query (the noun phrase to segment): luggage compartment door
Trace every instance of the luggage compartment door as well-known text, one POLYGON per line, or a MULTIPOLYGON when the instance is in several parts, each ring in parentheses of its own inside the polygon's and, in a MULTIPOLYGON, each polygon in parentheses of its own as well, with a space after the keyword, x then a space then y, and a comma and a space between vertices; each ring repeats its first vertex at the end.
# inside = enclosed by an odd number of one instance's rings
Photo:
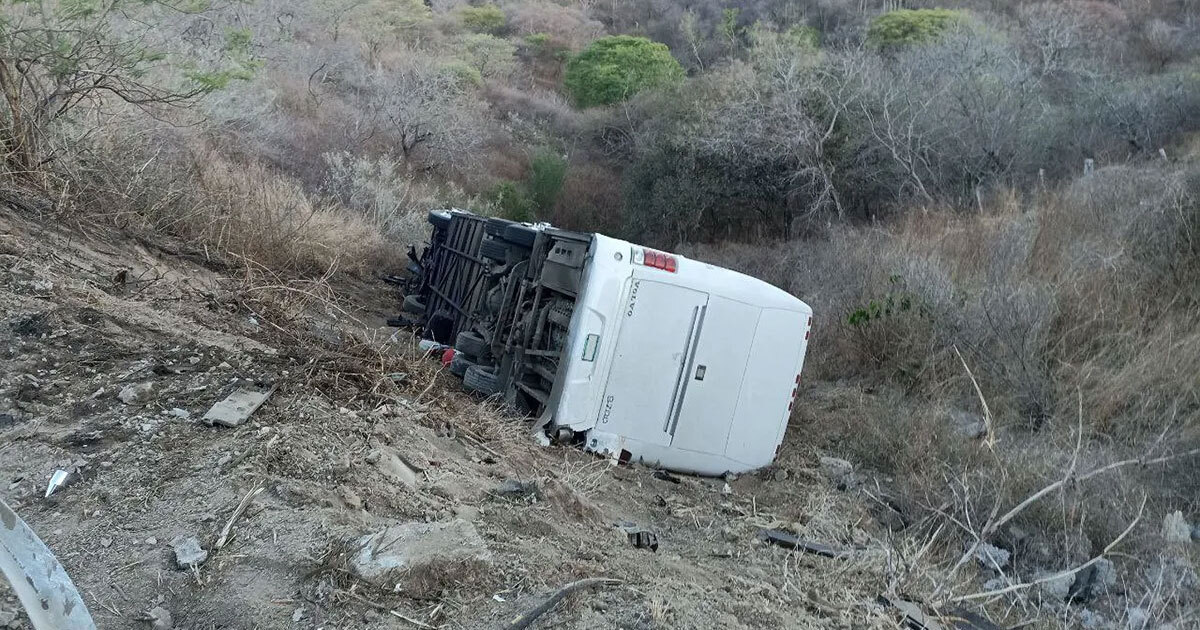
POLYGON ((617 343, 597 421, 597 429, 663 447, 670 445, 669 422, 682 394, 686 365, 698 336, 707 307, 709 294, 678 286, 635 277, 631 281, 629 296, 623 308, 617 343))
POLYGON ((681 393, 668 427, 673 448, 719 455, 724 454, 728 437, 735 419, 735 414, 762 308, 716 296, 711 296, 703 323, 687 365, 681 393))

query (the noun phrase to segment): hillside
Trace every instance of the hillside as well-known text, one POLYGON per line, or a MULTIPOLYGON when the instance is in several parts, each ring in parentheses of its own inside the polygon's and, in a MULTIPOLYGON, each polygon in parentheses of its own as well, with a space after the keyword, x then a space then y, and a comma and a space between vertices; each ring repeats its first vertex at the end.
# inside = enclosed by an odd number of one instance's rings
MULTIPOLYGON (((1200 625, 1200 87, 1200 6, 1188 0, 729 1, 383 0, 30 0, 0 7, 0 253, 5 357, 0 375, 0 496, 40 532, 74 576, 101 628, 129 628, 156 605, 171 611, 176 628, 312 627, 495 627, 580 577, 621 579, 574 595, 533 627, 634 628, 897 627, 904 615, 879 596, 913 602, 926 612, 978 614, 1000 627, 1174 630, 1200 625), (575 450, 536 447, 509 412, 471 398, 403 333, 386 327, 402 296, 379 278, 402 272, 407 247, 424 242, 428 208, 449 207, 608 234, 743 271, 802 297, 816 312, 803 384, 782 452, 772 468, 736 479, 660 479, 644 468, 613 467, 575 450), (468 536, 472 543, 386 585, 353 573, 347 553, 361 536, 409 522, 468 536), (241 384, 263 383, 274 391, 246 426, 208 427, 198 417, 241 384), (789 552, 758 540, 761 528, 778 528, 849 553, 846 558, 789 552), (211 556, 196 572, 175 571, 171 541, 192 535, 211 556), (260 487, 223 550, 215 542, 242 497, 260 487), (619 522, 656 532, 659 551, 634 548, 619 522), (45 483, 57 468, 76 473, 67 487, 44 499, 45 483)), ((0 599, 0 627, 17 605, 0 599)))

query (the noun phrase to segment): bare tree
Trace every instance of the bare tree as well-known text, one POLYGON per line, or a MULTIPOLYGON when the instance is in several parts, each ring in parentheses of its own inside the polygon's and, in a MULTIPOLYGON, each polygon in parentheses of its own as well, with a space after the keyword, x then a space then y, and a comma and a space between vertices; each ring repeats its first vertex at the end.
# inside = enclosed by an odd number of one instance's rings
POLYGON ((362 137, 377 135, 394 138, 394 147, 399 156, 412 167, 430 169, 453 163, 460 168, 473 162, 477 148, 485 138, 483 126, 484 115, 478 100, 472 97, 473 86, 450 70, 413 53, 401 65, 370 73, 364 86, 359 89, 356 110, 360 116, 350 122, 362 137))
MULTIPOLYGON (((129 17, 151 4, 186 13, 191 2, 162 0, 151 3, 118 0, 90 3, 64 3, 51 0, 35 0, 6 4, 0 25, 0 149, 9 173, 35 178, 40 168, 56 157, 47 147, 47 134, 52 124, 68 116, 82 105, 95 105, 112 98, 146 110, 161 105, 186 105, 207 92, 223 87, 230 80, 244 76, 252 70, 248 57, 222 69, 181 68, 164 54, 149 47, 150 33, 159 23, 151 12, 138 21, 129 17), (114 26, 119 20, 124 28, 119 34, 114 26)), ((238 45, 248 45, 248 36, 238 38, 238 45)), ((246 52, 244 46, 234 52, 246 52)))

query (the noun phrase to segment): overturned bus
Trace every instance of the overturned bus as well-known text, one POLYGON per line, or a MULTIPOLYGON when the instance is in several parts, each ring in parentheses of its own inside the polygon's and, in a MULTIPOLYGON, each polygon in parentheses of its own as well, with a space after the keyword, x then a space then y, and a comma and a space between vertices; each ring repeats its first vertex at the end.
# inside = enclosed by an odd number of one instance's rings
POLYGON ((484 217, 460 210, 430 212, 431 238, 421 254, 411 248, 412 273, 404 303, 406 316, 423 337, 454 348, 448 369, 462 377, 466 388, 487 396, 499 396, 514 409, 536 418, 537 433, 618 459, 703 475, 745 472, 771 463, 781 443, 799 383, 813 312, 803 301, 767 283, 727 269, 600 235, 484 217))

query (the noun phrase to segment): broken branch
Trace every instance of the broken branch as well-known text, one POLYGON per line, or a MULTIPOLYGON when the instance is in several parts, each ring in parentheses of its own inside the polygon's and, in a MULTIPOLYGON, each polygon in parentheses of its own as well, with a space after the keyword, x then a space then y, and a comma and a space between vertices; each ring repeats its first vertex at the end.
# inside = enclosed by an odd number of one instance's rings
POLYGON ((1147 499, 1145 494, 1142 503, 1136 516, 1120 535, 1105 547, 1101 553, 1079 566, 1032 581, 1008 586, 1004 588, 961 596, 949 599, 948 604, 992 597, 1012 592, 1062 578, 1075 575, 1081 571, 1097 563, 1107 555, 1124 540, 1142 518, 1147 499))
POLYGON ((620 580, 608 578, 586 578, 566 585, 554 593, 541 604, 529 611, 513 619, 509 624, 505 626, 504 630, 523 630, 528 627, 539 617, 547 612, 570 593, 574 591, 600 585, 610 585, 621 584, 620 580))

